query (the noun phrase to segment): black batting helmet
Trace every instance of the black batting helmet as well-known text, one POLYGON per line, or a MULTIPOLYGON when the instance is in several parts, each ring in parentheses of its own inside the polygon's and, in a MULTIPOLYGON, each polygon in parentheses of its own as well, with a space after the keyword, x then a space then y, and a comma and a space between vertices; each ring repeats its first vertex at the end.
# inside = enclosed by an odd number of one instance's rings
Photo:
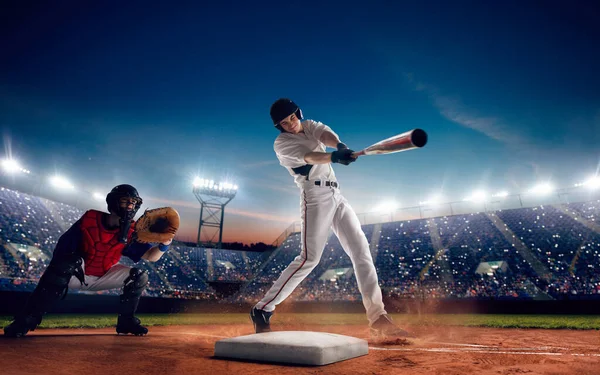
POLYGON ((303 119, 302 112, 298 105, 290 99, 286 98, 280 98, 271 105, 270 111, 270 115, 273 122, 276 128, 277 128, 282 132, 286 131, 281 127, 280 122, 290 115, 295 114, 298 119, 301 120, 303 119))

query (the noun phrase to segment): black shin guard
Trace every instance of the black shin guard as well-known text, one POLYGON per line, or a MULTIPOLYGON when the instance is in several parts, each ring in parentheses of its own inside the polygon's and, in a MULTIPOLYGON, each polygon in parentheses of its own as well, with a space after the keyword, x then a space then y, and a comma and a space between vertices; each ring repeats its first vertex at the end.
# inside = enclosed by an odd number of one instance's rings
POLYGON ((142 294, 148 284, 148 276, 147 271, 133 267, 130 271, 130 276, 125 280, 124 284, 123 293, 120 297, 119 317, 133 317, 136 311, 142 294))

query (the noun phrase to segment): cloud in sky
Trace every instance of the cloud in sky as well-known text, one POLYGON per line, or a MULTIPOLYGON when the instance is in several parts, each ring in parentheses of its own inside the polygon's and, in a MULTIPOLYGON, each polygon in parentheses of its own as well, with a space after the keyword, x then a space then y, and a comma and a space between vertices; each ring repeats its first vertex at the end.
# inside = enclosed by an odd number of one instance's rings
POLYGON ((470 108, 463 103, 459 97, 442 94, 436 86, 417 81, 411 73, 406 73, 405 77, 413 85, 415 90, 426 94, 431 99, 432 103, 445 118, 464 127, 477 131, 497 141, 510 145, 517 145, 522 146, 530 143, 524 135, 519 133, 497 117, 480 115, 474 109, 470 108))
POLYGON ((495 140, 511 145, 528 143, 523 136, 510 129, 498 118, 479 115, 472 110, 467 108, 461 103, 459 99, 438 95, 436 94, 431 96, 436 107, 445 118, 461 125, 479 132, 495 140))

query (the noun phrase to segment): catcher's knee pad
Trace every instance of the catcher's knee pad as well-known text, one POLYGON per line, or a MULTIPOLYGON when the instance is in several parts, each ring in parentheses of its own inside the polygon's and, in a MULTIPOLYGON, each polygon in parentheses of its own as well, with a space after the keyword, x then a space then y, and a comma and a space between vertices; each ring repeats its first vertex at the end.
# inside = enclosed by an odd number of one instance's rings
POLYGON ((135 295, 141 295, 148 284, 148 280, 149 282, 147 271, 145 270, 134 267, 130 269, 130 273, 129 277, 125 280, 124 287, 124 295, 128 296, 135 295))

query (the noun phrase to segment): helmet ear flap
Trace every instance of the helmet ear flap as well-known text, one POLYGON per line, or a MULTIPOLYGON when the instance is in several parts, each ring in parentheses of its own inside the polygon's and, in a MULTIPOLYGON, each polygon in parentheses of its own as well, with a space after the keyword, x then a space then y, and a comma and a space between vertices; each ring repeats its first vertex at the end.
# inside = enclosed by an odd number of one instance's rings
POLYGON ((275 126, 281 122, 285 118, 292 114, 296 114, 301 120, 302 116, 302 113, 299 106, 290 99, 288 98, 280 98, 271 105, 270 112, 270 116, 275 126))
POLYGON ((139 197, 135 208, 133 209, 137 212, 141 207, 143 203, 143 199, 140 197, 139 197))
POLYGON ((302 111, 299 107, 295 112, 296 117, 300 120, 303 120, 303 116, 302 111))
POLYGON ((106 200, 107 206, 109 213, 116 213, 118 206, 115 201, 115 194, 112 192, 107 195, 106 200))

